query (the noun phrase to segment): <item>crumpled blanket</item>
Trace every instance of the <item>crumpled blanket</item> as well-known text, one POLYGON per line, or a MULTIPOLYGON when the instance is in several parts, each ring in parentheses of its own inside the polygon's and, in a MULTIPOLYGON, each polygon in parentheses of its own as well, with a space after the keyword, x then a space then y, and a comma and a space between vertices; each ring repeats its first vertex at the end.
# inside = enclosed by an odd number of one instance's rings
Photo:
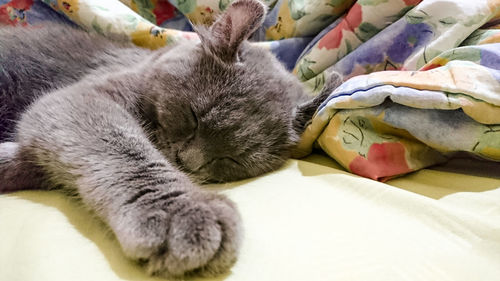
MULTIPOLYGON (((303 136, 296 157, 306 156, 315 147, 322 149, 351 172, 374 179, 383 180, 446 161, 454 152, 464 151, 480 157, 496 161, 500 161, 500 0, 291 0, 262 0, 269 8, 269 13, 262 27, 253 35, 252 40, 273 52, 314 93, 319 92, 332 70, 341 73, 346 80, 320 107, 303 136)), ((60 21, 94 30, 106 36, 128 40, 139 46, 157 48, 183 40, 198 41, 191 24, 210 24, 218 14, 228 6, 231 0, 59 0, 0 0, 0 24, 40 25, 45 21, 60 21)))

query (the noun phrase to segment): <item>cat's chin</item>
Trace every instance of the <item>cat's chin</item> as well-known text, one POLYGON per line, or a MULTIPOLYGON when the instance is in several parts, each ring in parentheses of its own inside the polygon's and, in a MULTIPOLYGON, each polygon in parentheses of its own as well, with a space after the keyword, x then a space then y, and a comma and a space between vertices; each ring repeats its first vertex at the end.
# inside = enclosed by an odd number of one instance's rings
POLYGON ((221 184, 238 181, 239 180, 245 179, 250 177, 251 176, 247 176, 228 178, 218 178, 211 175, 202 174, 196 172, 186 171, 183 168, 183 172, 186 173, 193 183, 199 184, 200 185, 221 184))
POLYGON ((193 182, 200 185, 215 184, 221 184, 231 182, 237 180, 225 180, 216 178, 212 176, 200 174, 200 173, 185 171, 188 175, 192 182, 193 182))

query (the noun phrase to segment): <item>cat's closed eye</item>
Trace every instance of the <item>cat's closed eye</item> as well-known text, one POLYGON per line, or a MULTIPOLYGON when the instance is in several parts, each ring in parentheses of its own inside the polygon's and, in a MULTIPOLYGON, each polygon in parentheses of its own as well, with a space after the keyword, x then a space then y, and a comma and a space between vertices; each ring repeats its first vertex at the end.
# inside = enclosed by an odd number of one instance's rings
POLYGON ((225 157, 220 160, 223 160, 233 162, 235 164, 241 166, 243 166, 239 161, 232 157, 225 157))
POLYGON ((197 131, 199 126, 199 120, 196 113, 193 108, 193 107, 189 105, 182 108, 174 111, 173 106, 168 109, 162 109, 158 110, 157 117, 158 126, 160 130, 159 133, 165 136, 169 142, 184 142, 189 140, 195 137, 197 131), (176 112, 181 112, 181 114, 176 114, 176 112))
POLYGON ((192 105, 191 107, 190 105, 190 111, 192 115, 191 124, 193 129, 193 133, 195 133, 195 132, 198 128, 199 124, 199 120, 197 116, 197 115, 193 109, 192 105))
POLYGON ((196 172, 201 170, 215 167, 219 166, 232 167, 230 166, 235 167, 239 166, 242 167, 241 163, 236 160, 232 157, 230 156, 226 156, 228 157, 222 157, 213 159, 202 166, 197 170, 191 172, 196 172))

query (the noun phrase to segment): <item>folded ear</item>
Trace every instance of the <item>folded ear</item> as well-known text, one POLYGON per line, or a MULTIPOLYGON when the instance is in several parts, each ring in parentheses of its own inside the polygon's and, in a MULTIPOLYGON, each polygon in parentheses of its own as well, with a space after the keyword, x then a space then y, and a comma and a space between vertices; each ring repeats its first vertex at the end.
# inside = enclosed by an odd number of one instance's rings
POLYGON ((257 0, 237 0, 231 4, 228 8, 207 31, 198 30, 202 42, 202 46, 208 51, 223 61, 229 63, 237 61, 238 50, 242 42, 247 39, 263 23, 266 12, 266 6, 257 0))
POLYGON ((304 131, 311 121, 318 108, 330 95, 342 82, 342 77, 339 73, 332 71, 325 71, 325 74, 327 77, 323 88, 319 94, 311 100, 297 106, 295 114, 295 118, 293 124, 294 129, 297 135, 301 136, 304 131))

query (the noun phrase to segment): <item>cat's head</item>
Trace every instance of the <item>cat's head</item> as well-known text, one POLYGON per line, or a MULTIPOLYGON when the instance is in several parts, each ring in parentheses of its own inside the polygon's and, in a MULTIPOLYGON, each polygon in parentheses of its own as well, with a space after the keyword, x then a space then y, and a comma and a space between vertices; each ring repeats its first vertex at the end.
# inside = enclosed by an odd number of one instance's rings
POLYGON ((151 125, 151 132, 157 145, 167 158, 198 181, 221 182, 236 180, 256 176, 280 167, 289 156, 293 147, 297 142, 306 122, 310 119, 319 100, 310 101, 297 79, 285 69, 268 50, 252 45, 245 40, 263 23, 266 10, 265 6, 257 0, 237 0, 227 9, 210 28, 196 28, 201 40, 200 44, 181 44, 160 54, 151 66, 151 76, 154 81, 148 88, 149 105, 145 109, 148 119, 153 121, 151 125))

